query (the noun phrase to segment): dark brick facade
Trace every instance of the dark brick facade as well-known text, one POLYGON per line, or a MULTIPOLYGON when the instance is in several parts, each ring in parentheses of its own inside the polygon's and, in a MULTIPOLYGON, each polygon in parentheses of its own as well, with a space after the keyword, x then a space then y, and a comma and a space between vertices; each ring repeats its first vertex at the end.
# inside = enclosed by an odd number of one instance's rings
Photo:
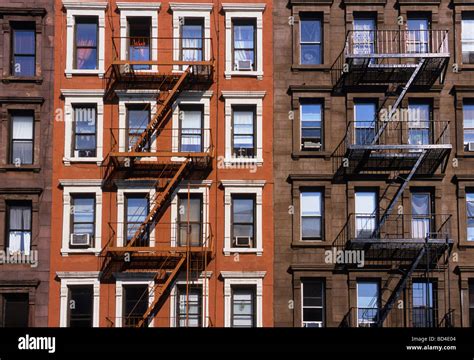
MULTIPOLYGON (((445 172, 428 177, 415 177, 409 184, 402 197, 402 203, 405 207, 410 205, 410 191, 422 188, 434 194, 434 213, 451 215, 450 233, 454 243, 448 271, 433 271, 429 276, 437 282, 437 305, 440 319, 448 308, 454 309, 454 327, 469 326, 473 319, 469 319, 468 281, 474 277, 474 242, 467 242, 466 223, 466 192, 474 186, 474 157, 463 148, 463 99, 474 98, 474 80, 473 65, 461 65, 461 12, 474 11, 472 1, 360 0, 292 0, 274 2, 274 87, 274 154, 275 198, 274 203, 275 225, 275 277, 274 308, 275 326, 302 326, 301 313, 301 279, 316 278, 323 280, 325 287, 324 326, 337 327, 357 301, 356 280, 375 278, 382 283, 390 277, 389 271, 364 268, 338 272, 333 264, 325 263, 324 252, 329 249, 346 222, 349 214, 354 212, 354 190, 361 187, 375 188, 381 195, 387 185, 386 180, 361 178, 341 183, 335 183, 332 154, 344 136, 347 124, 353 117, 354 98, 382 99, 384 94, 375 90, 368 92, 351 92, 337 96, 332 93, 331 66, 343 49, 346 32, 352 29, 354 13, 369 12, 376 17, 377 29, 400 29, 397 19, 406 19, 409 14, 426 13, 430 15, 431 28, 449 30, 450 59, 444 84, 435 85, 428 91, 407 93, 401 107, 406 108, 409 100, 420 98, 431 100, 434 118, 449 121, 450 139, 453 149, 445 172), (304 187, 322 189, 324 204, 323 237, 321 241, 310 243, 300 241, 299 190, 304 187), (299 134, 300 125, 299 104, 303 98, 317 98, 323 105, 323 144, 320 152, 300 151, 299 134), (322 22, 323 46, 322 64, 314 66, 299 65, 299 23, 302 12, 317 13, 322 22), (458 73, 453 71, 453 64, 457 64, 458 73)), ((415 271, 414 278, 422 276, 415 271)), ((408 300, 405 293, 400 299, 408 300)))
MULTIPOLYGON (((0 264, 0 306, 9 295, 16 293, 28 294, 28 326, 47 326, 49 279, 49 255, 51 214, 52 140, 53 103, 52 99, 53 89, 53 40, 54 33, 53 18, 53 1, 47 0, 23 1, 13 0, 0 4, 0 219, 0 250, 5 251, 8 244, 8 207, 10 203, 21 201, 31 205, 31 249, 37 252, 38 267, 32 267, 27 264, 0 264), (14 24, 35 30, 35 67, 34 76, 14 76, 12 57, 12 31, 14 24), (33 116, 33 164, 15 164, 12 160, 11 151, 12 113, 25 111, 33 116)), ((5 315, 0 310, 1 326, 5 315)))

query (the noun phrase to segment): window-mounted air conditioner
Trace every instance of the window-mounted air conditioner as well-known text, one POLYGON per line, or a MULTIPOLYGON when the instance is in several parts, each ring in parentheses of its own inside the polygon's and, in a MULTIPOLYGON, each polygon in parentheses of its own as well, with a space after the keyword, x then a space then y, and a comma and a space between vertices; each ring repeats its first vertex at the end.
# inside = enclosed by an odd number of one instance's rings
POLYGON ((252 238, 248 236, 235 236, 234 239, 234 243, 236 247, 250 247, 252 242, 252 238))
POLYGON ((312 328, 321 328, 323 327, 323 323, 319 321, 306 321, 303 323, 303 327, 312 328))
POLYGON ((474 150, 474 142, 469 142, 468 145, 468 151, 473 152, 474 150))
POLYGON ((304 141, 302 145, 303 149, 312 150, 317 150, 321 149, 321 144, 320 142, 304 141))
POLYGON ((88 233, 72 233, 70 239, 70 246, 85 247, 90 247, 91 245, 91 235, 88 233))
POLYGON ((235 69, 237 71, 251 71, 253 67, 252 61, 248 60, 238 60, 237 62, 236 60, 235 69))

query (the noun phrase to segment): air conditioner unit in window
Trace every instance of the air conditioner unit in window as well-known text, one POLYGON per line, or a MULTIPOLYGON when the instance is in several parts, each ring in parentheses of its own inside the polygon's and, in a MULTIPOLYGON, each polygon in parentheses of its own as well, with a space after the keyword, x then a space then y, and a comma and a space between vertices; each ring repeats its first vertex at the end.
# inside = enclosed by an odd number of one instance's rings
POLYGON ((468 151, 474 151, 474 142, 469 142, 468 145, 468 151))
POLYGON ((70 246, 85 247, 90 247, 91 245, 91 235, 88 233, 72 233, 70 239, 70 246))
POLYGON ((303 149, 314 150, 319 150, 321 147, 321 143, 319 142, 318 142, 307 141, 303 142, 303 149))
POLYGON ((252 238, 248 236, 235 236, 234 239, 234 243, 236 247, 250 247, 252 242, 252 238))
POLYGON ((303 323, 303 327, 312 328, 322 328, 323 326, 322 322, 312 321, 306 321, 303 323))
POLYGON ((248 60, 239 60, 237 61, 236 62, 235 67, 237 71, 248 71, 252 70, 253 66, 252 61, 248 60))

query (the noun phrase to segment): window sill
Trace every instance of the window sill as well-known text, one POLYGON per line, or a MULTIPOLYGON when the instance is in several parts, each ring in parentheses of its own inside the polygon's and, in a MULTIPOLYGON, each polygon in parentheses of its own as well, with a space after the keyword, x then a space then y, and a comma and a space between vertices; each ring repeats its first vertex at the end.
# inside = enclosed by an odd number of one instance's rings
POLYGON ((16 76, 10 76, 2 78, 2 82, 6 84, 7 84, 11 82, 15 82, 34 83, 40 84, 43 82, 43 78, 39 76, 30 76, 26 77, 16 76))
POLYGON ((33 164, 34 165, 25 165, 17 166, 13 164, 8 164, 10 165, 6 165, 0 166, 0 172, 13 171, 25 171, 40 172, 41 168, 41 166, 33 164))
POLYGON ((99 157, 83 158, 65 158, 64 156, 63 161, 64 165, 67 166, 71 166, 71 163, 95 163, 98 165, 96 166, 101 166, 103 159, 99 157))
POLYGON ((324 64, 316 65, 307 65, 295 64, 291 66, 292 71, 329 71, 331 68, 332 67, 324 64))
POLYGON ((92 255, 99 256, 101 252, 101 249, 92 248, 78 249, 74 249, 62 248, 61 251, 61 255, 63 256, 67 256, 71 254, 73 255, 75 254, 88 255, 92 255))
POLYGON ((327 151, 304 151, 301 150, 297 151, 293 151, 291 155, 293 159, 306 158, 324 158, 325 160, 329 160, 331 156, 331 153, 327 151))
POLYGON ((230 256, 233 254, 237 253, 242 254, 240 253, 247 254, 255 254, 258 256, 262 256, 263 252, 263 249, 251 248, 235 248, 231 247, 233 248, 224 248, 224 255, 226 256, 230 256))
POLYGON ((296 241, 292 241, 291 246, 293 248, 315 248, 326 247, 329 245, 327 241, 323 240, 298 240, 296 241))
POLYGON ((474 71, 474 64, 462 64, 459 66, 459 70, 462 71, 474 71))
POLYGON ((225 74, 225 79, 231 79, 232 76, 245 77, 256 77, 260 80, 264 79, 263 78, 263 71, 257 71, 225 71, 224 76, 225 74))
POLYGON ((263 159, 255 158, 225 158, 224 161, 224 165, 227 167, 237 166, 249 164, 260 166, 264 165, 263 164, 263 159))
POLYGON ((68 69, 70 70, 66 70, 65 73, 67 78, 72 78, 73 75, 98 75, 99 78, 103 78, 104 74, 104 71, 102 70, 86 70, 68 69))

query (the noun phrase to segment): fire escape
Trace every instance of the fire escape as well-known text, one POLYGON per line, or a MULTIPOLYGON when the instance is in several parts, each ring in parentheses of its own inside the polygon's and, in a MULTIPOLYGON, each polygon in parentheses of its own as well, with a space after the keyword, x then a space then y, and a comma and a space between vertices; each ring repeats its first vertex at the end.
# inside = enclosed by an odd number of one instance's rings
MULTIPOLYGON (((396 309, 397 300, 409 290, 412 276, 421 273, 428 280, 432 271, 446 268, 446 264, 452 244, 450 236, 450 215, 430 214, 421 219, 417 214, 407 214, 402 205, 402 196, 411 180, 417 177, 426 177, 445 171, 451 149, 448 121, 428 119, 429 124, 424 124, 407 113, 405 117, 401 105, 408 91, 427 91, 438 81, 443 82, 450 56, 448 46, 448 32, 443 30, 354 30, 347 33, 344 49, 333 65, 331 74, 335 93, 341 95, 351 92, 371 91, 376 92, 383 91, 385 95, 375 112, 375 118, 361 127, 356 120, 348 122, 345 135, 332 155, 336 181, 343 182, 358 179, 383 179, 387 184, 373 213, 367 214, 350 214, 345 225, 334 240, 334 246, 344 251, 364 251, 366 268, 385 269, 390 275, 381 288, 376 304, 372 304, 373 309, 350 309, 340 326, 363 326, 359 321, 365 319, 369 326, 397 326, 396 309), (411 131, 421 129, 426 133, 415 141, 411 131)), ((444 325, 450 325, 449 315, 442 318, 444 325)), ((343 268, 350 271, 351 264, 344 264, 343 268)), ((406 312, 403 323, 408 324, 406 312)))
MULTIPOLYGON (((123 58, 114 38, 113 44, 115 57, 106 75, 106 100, 114 104, 118 91, 142 91, 146 94, 152 93, 157 103, 148 110, 150 115, 146 123, 135 128, 133 136, 129 135, 130 128, 112 128, 110 132, 111 146, 102 168, 104 189, 113 192, 117 191, 116 182, 120 181, 132 187, 136 184, 148 184, 147 209, 139 213, 132 214, 132 218, 141 220, 134 224, 109 222, 109 240, 103 248, 100 256, 102 281, 113 281, 114 276, 119 273, 153 274, 153 287, 144 292, 129 313, 123 316, 121 322, 124 327, 148 327, 166 300, 178 275, 185 272, 187 281, 205 271, 212 254, 212 229, 204 219, 192 225, 190 217, 179 222, 166 222, 162 220, 178 188, 187 189, 187 209, 184 213, 189 214, 189 201, 191 197, 192 181, 204 179, 211 169, 214 150, 210 129, 176 129, 169 121, 173 114, 175 102, 184 91, 204 91, 212 85, 214 62, 210 39, 199 39, 204 46, 209 47, 203 60, 195 58, 186 59, 172 47, 180 39, 166 38, 156 39, 160 60, 129 60, 123 58), (194 146, 183 144, 181 140, 186 131, 194 146), (144 311, 139 309, 144 298, 148 308, 144 311), (171 234, 175 234, 176 239, 173 243, 171 234), (199 229, 197 238, 195 228, 199 229), (151 240, 152 231, 155 239, 151 240), (148 298, 154 299, 148 303, 148 298)), ((151 44, 151 38, 135 39, 127 38, 125 44, 151 44)))

